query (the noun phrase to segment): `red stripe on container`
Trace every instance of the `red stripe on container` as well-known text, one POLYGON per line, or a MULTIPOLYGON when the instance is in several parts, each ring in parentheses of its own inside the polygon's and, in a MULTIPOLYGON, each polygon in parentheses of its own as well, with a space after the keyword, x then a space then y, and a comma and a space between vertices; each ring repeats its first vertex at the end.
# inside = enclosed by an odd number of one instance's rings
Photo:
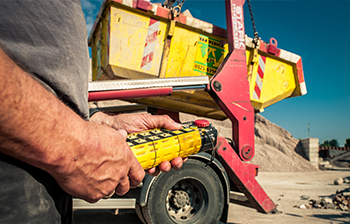
POLYGON ((146 46, 151 43, 156 41, 158 32, 159 31, 155 31, 155 32, 146 37, 146 42, 145 46, 146 46))
POLYGON ((296 64, 297 68, 298 78, 299 84, 305 82, 304 77, 302 63, 302 59, 300 58, 296 64))
POLYGON ((150 18, 150 21, 149 26, 150 26, 155 23, 159 21, 153 18, 150 18))
POLYGON ((263 79, 264 75, 264 73, 259 65, 258 70, 258 74, 261 79, 263 79))
POLYGON ((143 57, 142 61, 141 66, 142 67, 149 63, 153 60, 154 52, 151 52, 151 53, 143 57))
POLYGON ((257 93, 258 98, 260 99, 261 90, 260 90, 258 85, 257 84, 256 82, 255 88, 255 90, 254 88, 256 95, 257 93))

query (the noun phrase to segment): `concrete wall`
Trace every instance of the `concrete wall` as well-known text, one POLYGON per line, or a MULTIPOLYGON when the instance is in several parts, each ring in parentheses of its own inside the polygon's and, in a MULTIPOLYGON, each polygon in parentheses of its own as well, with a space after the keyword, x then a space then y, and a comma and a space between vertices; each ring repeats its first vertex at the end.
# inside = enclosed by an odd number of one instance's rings
POLYGON ((314 167, 318 168, 319 167, 318 162, 319 164, 318 158, 319 160, 319 139, 317 138, 306 138, 308 139, 303 139, 299 141, 301 142, 303 149, 304 147, 304 152, 306 156, 306 157, 314 167))

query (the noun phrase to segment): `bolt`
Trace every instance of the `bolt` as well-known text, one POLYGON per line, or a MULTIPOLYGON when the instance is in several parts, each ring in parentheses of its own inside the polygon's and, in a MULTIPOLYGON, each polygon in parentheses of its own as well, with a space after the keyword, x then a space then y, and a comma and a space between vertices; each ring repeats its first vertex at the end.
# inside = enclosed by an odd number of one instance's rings
POLYGON ((215 90, 219 92, 222 90, 222 86, 220 82, 216 81, 214 81, 213 85, 215 90))

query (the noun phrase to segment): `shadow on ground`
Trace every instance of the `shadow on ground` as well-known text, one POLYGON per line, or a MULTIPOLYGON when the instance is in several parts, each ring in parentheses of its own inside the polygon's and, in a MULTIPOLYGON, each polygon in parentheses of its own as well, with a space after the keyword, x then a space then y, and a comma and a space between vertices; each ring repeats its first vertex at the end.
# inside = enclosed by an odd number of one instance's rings
POLYGON ((350 218, 350 213, 346 212, 344 212, 340 214, 317 214, 309 216, 310 217, 314 217, 319 219, 323 219, 332 222, 336 222, 338 224, 349 224, 349 221, 344 221, 344 218, 350 218))
POLYGON ((114 223, 123 224, 142 224, 134 210, 119 210, 119 214, 115 216, 115 210, 76 210, 78 211, 74 211, 74 223, 77 224, 110 224, 114 223))

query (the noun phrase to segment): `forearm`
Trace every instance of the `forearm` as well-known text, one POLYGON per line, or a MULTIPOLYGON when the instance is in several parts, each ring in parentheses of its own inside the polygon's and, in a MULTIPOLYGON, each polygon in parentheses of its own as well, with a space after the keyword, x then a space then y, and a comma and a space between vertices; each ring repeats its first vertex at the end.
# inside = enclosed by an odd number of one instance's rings
POLYGON ((0 151, 3 153, 32 165, 48 171, 60 168, 65 161, 75 159, 70 157, 74 157, 73 150, 76 147, 81 147, 84 136, 84 131, 87 123, 61 102, 20 68, 0 49, 0 98, 2 101, 2 105, 0 109, 0 151))
POLYGON ((130 187, 138 187, 144 176, 144 171, 132 153, 123 136, 113 129, 107 126, 85 121, 81 118, 22 70, 4 54, 0 48, 0 98, 2 102, 0 109, 0 152, 25 162, 46 171, 54 177, 63 190, 75 197, 81 198, 91 202, 95 202, 114 191, 121 195, 126 193, 130 187))

